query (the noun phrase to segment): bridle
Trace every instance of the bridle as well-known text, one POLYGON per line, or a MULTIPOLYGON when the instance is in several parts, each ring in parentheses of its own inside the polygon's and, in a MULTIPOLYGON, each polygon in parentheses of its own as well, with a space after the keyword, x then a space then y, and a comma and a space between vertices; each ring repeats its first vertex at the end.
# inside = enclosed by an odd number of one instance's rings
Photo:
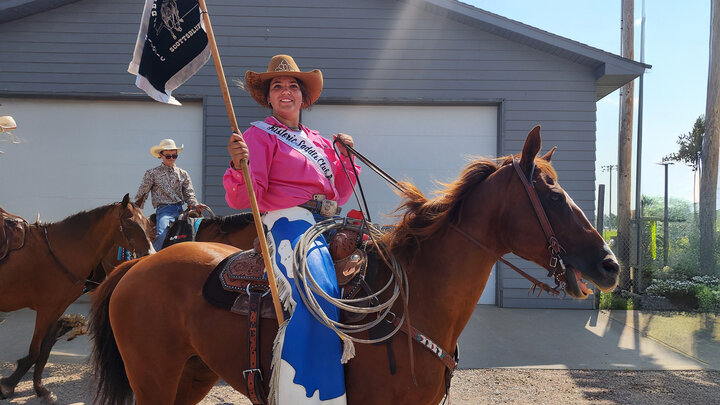
POLYGON ((534 161, 527 179, 520 167, 517 159, 513 159, 513 165, 521 180, 527 193, 546 238, 551 257, 549 265, 550 269, 548 277, 553 276, 558 282, 558 276, 565 271, 565 265, 561 255, 566 251, 560 244, 554 233, 553 229, 541 204, 538 197, 537 192, 531 182, 535 167, 534 161), (559 263, 560 269, 557 268, 559 263))
POLYGON ((119 227, 121 235, 125 240, 128 244, 132 253, 133 256, 137 255, 136 254, 136 250, 134 245, 132 241, 128 236, 123 226, 123 222, 122 213, 123 212, 119 213, 119 227))
MULTIPOLYGON (((537 192, 532 183, 532 178, 536 167, 534 161, 527 177, 526 177, 519 165, 518 159, 513 159, 512 164, 521 181, 533 207, 534 211, 546 238, 551 257, 550 259, 548 277, 553 277, 556 285, 552 287, 536 279, 520 269, 502 257, 497 260, 507 265, 527 279, 532 283, 531 291, 534 292, 536 288, 540 288, 540 295, 543 291, 555 295, 560 295, 560 289, 564 289, 565 282, 563 278, 566 267, 562 255, 565 251, 557 239, 543 207, 539 199, 537 192)), ((491 251, 486 246, 453 223, 451 227, 476 245, 491 253, 491 251)))

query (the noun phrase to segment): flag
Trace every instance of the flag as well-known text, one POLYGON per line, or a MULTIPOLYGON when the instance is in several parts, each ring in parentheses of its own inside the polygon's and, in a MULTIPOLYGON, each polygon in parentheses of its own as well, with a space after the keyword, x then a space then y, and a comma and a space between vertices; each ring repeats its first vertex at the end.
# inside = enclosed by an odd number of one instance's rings
POLYGON ((133 56, 128 68, 129 73, 136 75, 136 86, 144 91, 155 100, 170 104, 181 105, 170 93, 190 78, 207 62, 211 55, 207 34, 201 19, 200 8, 197 0, 146 0, 145 6, 133 56))

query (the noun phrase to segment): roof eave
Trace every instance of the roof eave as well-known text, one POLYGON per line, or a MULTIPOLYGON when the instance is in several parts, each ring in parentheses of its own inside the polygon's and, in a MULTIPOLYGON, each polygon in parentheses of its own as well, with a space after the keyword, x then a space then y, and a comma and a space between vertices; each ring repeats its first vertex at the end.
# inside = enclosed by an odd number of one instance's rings
POLYGON ((80 0, 7 0, 0 3, 0 23, 4 23, 22 18, 45 11, 72 3, 79 1, 80 0))
POLYGON ((477 27, 493 34, 537 49, 589 67, 595 70, 598 100, 609 94, 643 74, 645 70, 651 66, 604 51, 570 39, 556 35, 528 25, 475 7, 456 0, 400 0, 405 1, 422 2, 427 9, 468 25, 477 27))

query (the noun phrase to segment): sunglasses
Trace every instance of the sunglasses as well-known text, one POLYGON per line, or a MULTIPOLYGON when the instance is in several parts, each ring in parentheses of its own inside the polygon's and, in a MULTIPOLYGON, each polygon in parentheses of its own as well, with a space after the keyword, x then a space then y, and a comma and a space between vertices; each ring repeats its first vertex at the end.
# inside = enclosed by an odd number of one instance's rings
POLYGON ((178 158, 178 154, 170 154, 172 155, 160 154, 167 159, 176 159, 178 158))

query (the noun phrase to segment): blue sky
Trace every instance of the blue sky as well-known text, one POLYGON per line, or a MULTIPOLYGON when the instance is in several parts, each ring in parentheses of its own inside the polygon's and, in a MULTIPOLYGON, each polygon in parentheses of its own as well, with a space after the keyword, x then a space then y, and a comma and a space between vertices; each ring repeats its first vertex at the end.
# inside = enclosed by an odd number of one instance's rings
MULTIPOLYGON (((677 140, 679 135, 690 131, 697 117, 705 113, 708 67, 710 13, 710 1, 694 0, 685 1, 657 0, 645 2, 645 63, 652 65, 644 79, 642 165, 642 194, 654 196, 664 196, 664 167, 656 164, 665 156, 678 150, 677 140)), ((620 28, 621 0, 592 1, 588 0, 463 0, 467 4, 615 54, 619 54, 621 38, 620 28)), ((598 184, 606 184, 606 214, 608 210, 609 173, 602 171, 601 165, 617 164, 619 92, 615 91, 597 103, 597 147, 596 178, 598 184)), ((693 190, 693 172, 682 163, 669 166, 669 195, 691 201, 693 190)), ((642 16, 642 0, 636 0, 635 5, 635 60, 640 61, 640 20, 642 16)), ((634 206, 637 148, 633 144, 632 201, 634 206)), ((633 141, 637 142, 637 128, 639 79, 635 79, 636 104, 633 141)), ((616 190, 613 190, 613 212, 616 212, 616 190)), ((618 183, 614 177, 613 188, 618 183)))

